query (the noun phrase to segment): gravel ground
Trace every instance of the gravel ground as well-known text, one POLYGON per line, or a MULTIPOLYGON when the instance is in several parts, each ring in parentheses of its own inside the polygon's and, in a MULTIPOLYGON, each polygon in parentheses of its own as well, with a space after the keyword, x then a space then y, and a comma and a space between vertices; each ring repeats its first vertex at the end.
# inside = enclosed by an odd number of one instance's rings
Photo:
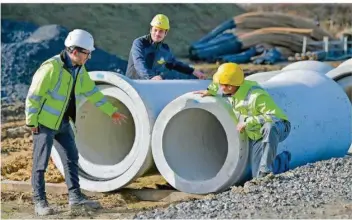
POLYGON ((352 156, 347 156, 343 158, 335 158, 328 160, 306 165, 276 176, 270 176, 260 179, 254 179, 246 184, 242 187, 234 187, 230 190, 202 200, 197 200, 185 202, 170 206, 165 209, 157 209, 150 211, 137 213, 134 218, 142 219, 163 218, 330 218, 352 218, 352 156))

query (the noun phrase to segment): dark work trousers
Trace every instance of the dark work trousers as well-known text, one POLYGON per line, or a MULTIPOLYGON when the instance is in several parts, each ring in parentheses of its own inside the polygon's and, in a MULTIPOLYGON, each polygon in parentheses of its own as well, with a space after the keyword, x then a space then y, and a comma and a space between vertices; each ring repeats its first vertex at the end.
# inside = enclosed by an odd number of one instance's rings
MULTIPOLYGON (((263 136, 262 138, 256 141, 250 140, 250 157, 251 163, 252 177, 258 177, 261 172, 266 173, 273 172, 275 173, 273 165, 274 165, 274 161, 278 155, 276 155, 277 151, 278 144, 283 141, 287 138, 290 132, 291 128, 290 122, 284 120, 280 120, 272 123, 265 123, 261 129, 261 132, 263 136)), ((282 168, 275 168, 276 170, 281 169, 282 168)), ((282 155, 280 155, 280 159, 282 155)))
POLYGON ((33 158, 32 179, 31 179, 33 191, 33 200, 36 201, 42 200, 46 198, 45 185, 44 174, 46 170, 51 153, 52 146, 53 146, 54 139, 61 145, 55 146, 61 157, 64 169, 66 183, 69 191, 70 192, 76 191, 80 189, 78 174, 78 151, 76 147, 74 134, 68 119, 64 119, 58 131, 49 128, 39 124, 39 130, 38 134, 33 134, 33 158))

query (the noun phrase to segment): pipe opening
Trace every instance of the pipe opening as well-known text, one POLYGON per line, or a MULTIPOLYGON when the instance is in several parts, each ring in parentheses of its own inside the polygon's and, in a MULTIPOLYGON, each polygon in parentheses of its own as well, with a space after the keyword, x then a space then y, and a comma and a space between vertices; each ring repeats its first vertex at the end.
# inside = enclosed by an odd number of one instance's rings
POLYGON ((76 124, 77 128, 77 133, 76 137, 77 141, 77 147, 82 157, 93 164, 100 165, 114 165, 119 163, 128 155, 132 148, 135 140, 135 122, 129 109, 122 102, 115 98, 106 95, 107 99, 120 110, 118 111, 124 114, 128 117, 126 123, 118 124, 113 124, 112 119, 95 106, 88 101, 83 104, 77 116, 76 124))
POLYGON ((173 171, 180 177, 190 181, 202 181, 214 178, 220 170, 225 162, 228 151, 228 145, 226 133, 223 127, 216 117, 208 111, 198 108, 194 108, 181 111, 172 117, 165 128, 162 141, 163 143, 163 151, 166 160, 173 171))

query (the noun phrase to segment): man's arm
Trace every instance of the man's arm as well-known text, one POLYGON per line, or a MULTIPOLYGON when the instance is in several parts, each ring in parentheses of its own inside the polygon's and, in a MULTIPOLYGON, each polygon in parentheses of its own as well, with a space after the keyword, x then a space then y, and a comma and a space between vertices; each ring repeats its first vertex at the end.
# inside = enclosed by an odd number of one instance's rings
POLYGON ((200 97, 211 96, 215 96, 217 95, 218 87, 219 89, 219 84, 213 82, 208 86, 207 90, 201 90, 193 92, 195 94, 199 94, 202 96, 200 97))
POLYGON ((41 105, 44 101, 45 97, 44 97, 48 90, 51 83, 54 68, 53 64, 49 63, 41 66, 36 72, 33 77, 32 82, 27 95, 25 105, 26 125, 29 127, 38 127, 38 115, 40 111, 41 105))
POLYGON ((219 84, 214 82, 213 82, 208 86, 207 90, 210 95, 215 96, 217 93, 219 89, 219 84))
POLYGON ((83 73, 85 74, 84 78, 84 82, 83 89, 84 87, 83 95, 91 102, 102 111, 106 114, 111 117, 114 113, 118 111, 118 108, 114 107, 107 99, 99 90, 97 86, 95 85, 94 81, 90 79, 89 75, 87 73, 83 73))
POLYGON ((194 70, 195 69, 189 66, 189 65, 177 60, 173 54, 170 48, 166 45, 168 52, 169 50, 170 57, 168 61, 167 61, 165 65, 166 67, 167 68, 171 70, 175 70, 182 73, 190 75, 193 74, 194 70))
POLYGON ((154 72, 147 67, 145 57, 143 51, 143 44, 141 40, 139 39, 137 39, 133 41, 133 42, 131 50, 132 57, 136 71, 140 78, 141 79, 150 79, 150 77, 154 75, 154 72))

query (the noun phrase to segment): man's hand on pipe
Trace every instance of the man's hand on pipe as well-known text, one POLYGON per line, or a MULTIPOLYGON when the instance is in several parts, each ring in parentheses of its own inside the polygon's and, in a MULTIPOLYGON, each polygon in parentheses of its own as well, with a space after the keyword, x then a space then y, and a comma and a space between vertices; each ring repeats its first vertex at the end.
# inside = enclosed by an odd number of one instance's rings
POLYGON ((161 76, 159 75, 152 77, 151 80, 163 80, 161 76))
POLYGON ((203 72, 196 70, 194 70, 193 75, 200 79, 206 79, 207 77, 203 72))
POLYGON ((242 123, 239 123, 237 126, 237 130, 241 133, 245 130, 246 124, 242 123))
POLYGON ((193 92, 195 94, 199 94, 202 96, 200 97, 211 96, 211 94, 207 91, 209 90, 201 90, 193 92))
POLYGON ((119 123, 121 126, 121 122, 125 122, 126 124, 126 120, 127 118, 124 114, 117 112, 115 112, 114 114, 113 112, 112 119, 115 124, 119 123))

